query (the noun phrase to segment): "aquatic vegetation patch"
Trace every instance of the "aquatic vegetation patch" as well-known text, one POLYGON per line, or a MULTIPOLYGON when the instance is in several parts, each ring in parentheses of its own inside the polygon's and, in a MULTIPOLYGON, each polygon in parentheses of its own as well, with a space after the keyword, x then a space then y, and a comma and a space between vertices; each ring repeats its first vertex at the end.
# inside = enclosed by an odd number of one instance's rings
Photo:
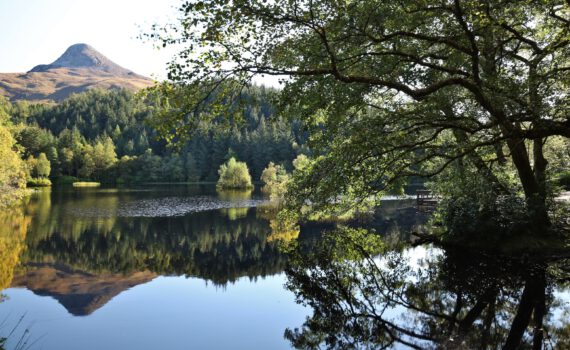
POLYGON ((73 185, 73 187, 98 187, 102 184, 99 182, 74 182, 73 185))

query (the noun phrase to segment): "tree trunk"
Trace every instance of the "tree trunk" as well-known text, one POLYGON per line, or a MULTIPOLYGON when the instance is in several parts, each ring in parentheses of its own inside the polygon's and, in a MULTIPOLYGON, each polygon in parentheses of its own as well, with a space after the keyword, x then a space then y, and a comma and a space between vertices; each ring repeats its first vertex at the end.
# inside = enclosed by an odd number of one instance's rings
MULTIPOLYGON (((534 308, 544 295, 545 289, 544 280, 535 274, 530 274, 526 279, 525 285, 518 307, 517 312, 514 318, 506 341, 503 347, 503 350, 510 350, 519 349, 525 332, 530 323, 534 308)), ((538 273, 544 275, 544 270, 538 273)), ((537 316, 544 316, 542 315, 534 315, 537 316)))
POLYGON ((534 169, 531 167, 528 153, 523 139, 508 139, 508 144, 514 164, 517 170, 524 191, 528 209, 528 213, 532 221, 533 229, 540 231, 550 226, 550 222, 546 207, 545 172, 547 163, 543 156, 542 147, 542 140, 535 140, 535 146, 533 150, 534 160, 535 165, 534 169))
POLYGON ((544 319, 546 312, 546 272, 545 274, 546 267, 544 267, 539 276, 536 277, 538 286, 537 288, 539 289, 535 303, 534 314, 534 321, 533 344, 532 350, 540 350, 543 348, 544 334, 544 319))

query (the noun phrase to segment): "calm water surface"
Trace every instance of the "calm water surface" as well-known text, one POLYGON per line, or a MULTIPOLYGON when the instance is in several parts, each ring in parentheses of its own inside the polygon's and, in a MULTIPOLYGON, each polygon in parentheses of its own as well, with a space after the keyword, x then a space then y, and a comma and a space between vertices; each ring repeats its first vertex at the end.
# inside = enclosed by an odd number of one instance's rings
POLYGON ((255 207, 264 202, 263 198, 253 193, 217 193, 212 186, 157 186, 137 189, 77 189, 69 188, 46 190, 34 196, 23 212, 7 213, 1 218, 5 246, 0 287, 4 300, 0 305, 0 334, 4 336, 15 328, 15 332, 8 339, 7 349, 17 348, 20 339, 26 339, 33 349, 286 349, 292 347, 283 337, 284 330, 302 323, 309 310, 295 303, 293 294, 283 288, 285 259, 278 249, 278 242, 271 239, 270 221, 255 207))
POLYGON ((526 255, 508 257, 462 249, 400 246, 401 241, 410 239, 410 232, 420 230, 428 217, 413 208, 414 201, 385 201, 373 222, 366 225, 383 236, 379 252, 372 241, 327 233, 331 225, 302 226, 300 232, 281 229, 257 192, 216 192, 212 186, 185 186, 179 185, 121 189, 110 188, 90 189, 56 188, 37 193, 22 209, 0 213, 0 349, 282 349, 299 348, 372 349, 378 348, 415 349, 570 349, 570 260, 565 256, 537 257, 526 255), (286 256, 279 247, 281 241, 296 239, 297 244, 286 256))

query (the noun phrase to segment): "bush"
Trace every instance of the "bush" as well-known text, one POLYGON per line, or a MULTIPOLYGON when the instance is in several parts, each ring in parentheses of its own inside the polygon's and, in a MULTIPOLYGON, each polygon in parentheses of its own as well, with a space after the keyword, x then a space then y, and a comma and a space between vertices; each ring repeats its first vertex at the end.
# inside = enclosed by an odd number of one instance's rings
POLYGON ((559 174, 556 180, 557 185, 561 186, 562 187, 566 190, 570 190, 570 171, 566 171, 559 174))
POLYGON ((249 189, 253 188, 251 177, 248 170, 246 163, 237 161, 232 156, 227 163, 221 165, 219 171, 219 179, 216 186, 220 189, 249 189))
POLYGON ((47 178, 32 178, 27 180, 27 186, 30 187, 47 187, 52 186, 52 182, 47 178))
POLYGON ((456 198, 446 199, 440 203, 439 213, 442 223, 446 227, 448 238, 484 239, 486 240, 519 235, 528 231, 532 226, 532 221, 528 216, 526 204, 524 198, 512 195, 498 196, 491 201, 483 202, 478 202, 469 197, 464 196, 456 198))
POLYGON ((260 179, 264 184, 262 191, 270 196, 270 199, 277 202, 282 201, 285 195, 286 191, 287 182, 289 181, 289 176, 286 172, 284 167, 280 165, 275 165, 272 161, 263 171, 260 179))

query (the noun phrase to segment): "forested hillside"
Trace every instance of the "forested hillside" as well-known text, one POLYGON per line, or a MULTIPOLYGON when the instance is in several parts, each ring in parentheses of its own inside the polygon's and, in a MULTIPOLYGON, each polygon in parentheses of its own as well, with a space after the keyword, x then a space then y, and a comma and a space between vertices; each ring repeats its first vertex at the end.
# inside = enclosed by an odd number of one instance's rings
POLYGON ((60 104, 52 105, 41 104, 31 105, 20 102, 7 106, 14 128, 14 137, 22 148, 21 155, 28 165, 29 176, 59 178, 70 176, 78 178, 121 183, 174 181, 217 181, 219 166, 232 156, 247 163, 254 181, 259 179, 263 170, 270 161, 291 168, 291 162, 300 151, 305 138, 296 124, 275 117, 269 99, 270 91, 262 87, 255 88, 246 96, 248 103, 240 112, 243 120, 219 127, 216 122, 199 124, 192 138, 179 149, 170 149, 146 121, 159 112, 159 104, 153 102, 151 98, 143 99, 126 90, 112 91, 93 90, 85 93, 74 95, 60 104), (49 160, 50 170, 46 173, 45 159, 49 160))

